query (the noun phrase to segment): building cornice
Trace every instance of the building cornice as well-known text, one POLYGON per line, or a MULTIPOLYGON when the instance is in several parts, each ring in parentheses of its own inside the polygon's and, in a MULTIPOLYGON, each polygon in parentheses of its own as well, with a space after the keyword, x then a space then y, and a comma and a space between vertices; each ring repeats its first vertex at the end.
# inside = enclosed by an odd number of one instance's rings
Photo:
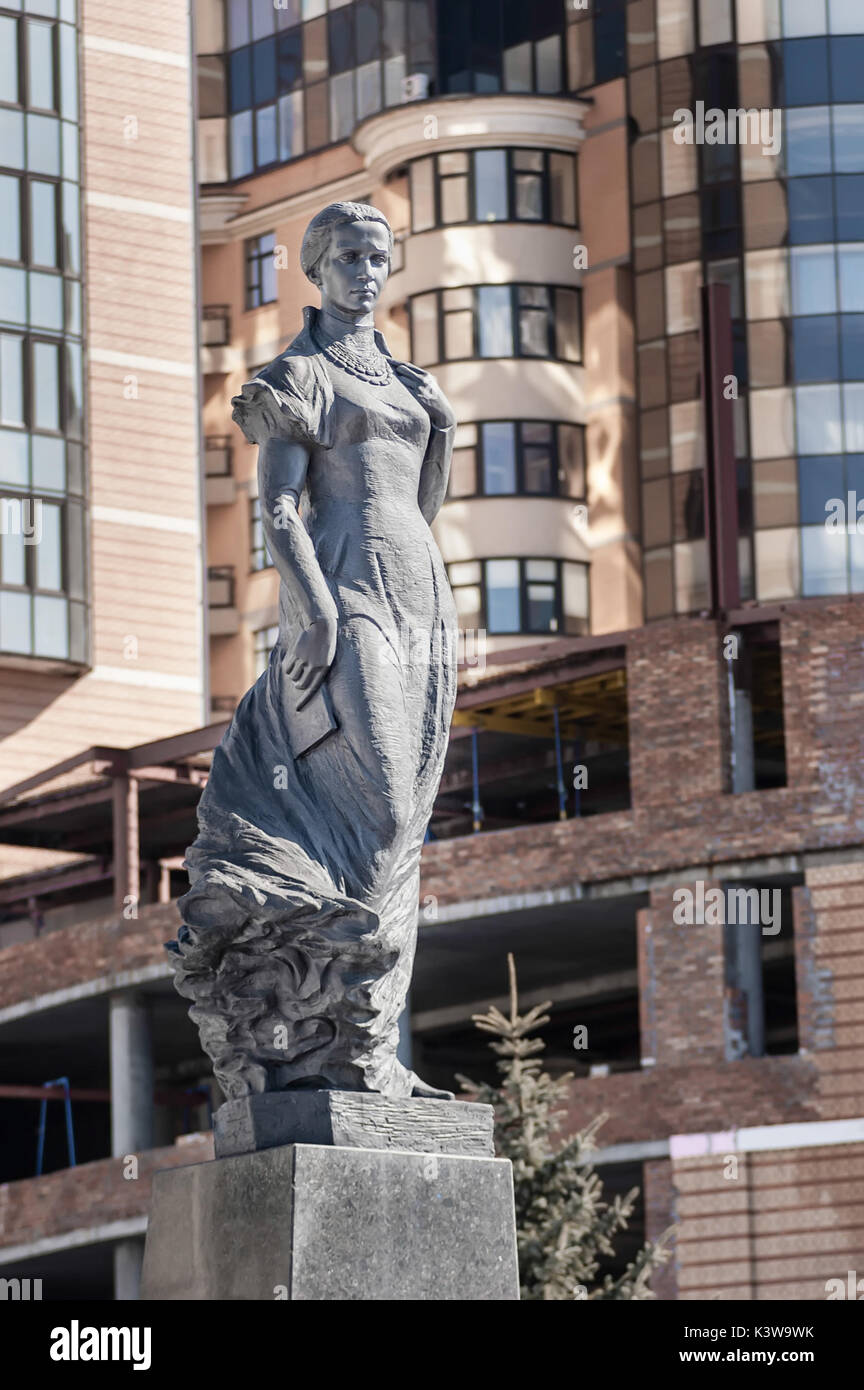
POLYGON ((577 152, 585 136, 583 120, 590 103, 570 98, 508 94, 484 96, 453 96, 395 106, 366 119, 353 131, 352 146, 363 159, 363 168, 248 211, 243 210, 249 195, 225 189, 203 190, 200 202, 200 228, 202 244, 218 244, 272 230, 278 223, 313 214, 333 201, 366 201, 388 175, 408 161, 448 149, 518 146, 577 152))

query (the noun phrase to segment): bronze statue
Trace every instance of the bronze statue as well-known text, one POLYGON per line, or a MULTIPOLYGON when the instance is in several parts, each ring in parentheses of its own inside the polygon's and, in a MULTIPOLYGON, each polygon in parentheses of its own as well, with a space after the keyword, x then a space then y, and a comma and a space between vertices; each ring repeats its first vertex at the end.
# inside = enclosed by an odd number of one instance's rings
POLYGON ((187 998, 216 1075, 228 1098, 295 1088, 376 1092, 392 1098, 450 1096, 424 1084, 396 1058, 398 1026, 412 971, 417 931, 420 853, 443 768, 456 689, 455 611, 442 559, 429 528, 445 497, 455 424, 449 404, 429 373, 393 358, 373 322, 373 309, 390 272, 393 234, 383 214, 368 205, 336 202, 314 217, 304 236, 300 266, 321 294, 322 309, 304 309, 304 328, 288 347, 234 398, 234 418, 259 451, 259 485, 266 540, 281 580, 279 637, 265 672, 243 698, 217 751, 199 809, 199 834, 186 859, 191 887, 180 903, 184 924, 172 949, 178 990, 187 998))

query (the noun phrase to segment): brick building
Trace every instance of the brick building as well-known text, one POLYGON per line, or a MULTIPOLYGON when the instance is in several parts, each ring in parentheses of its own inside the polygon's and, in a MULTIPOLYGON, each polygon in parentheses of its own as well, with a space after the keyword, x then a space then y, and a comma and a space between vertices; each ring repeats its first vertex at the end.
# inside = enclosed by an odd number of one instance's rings
MULTIPOLYGON (((448 762, 423 857, 420 946, 403 1046, 428 1081, 492 1074, 470 1014, 503 999, 506 952, 516 954, 523 1003, 551 999, 548 1066, 572 1072, 572 1125, 609 1113, 598 1158, 608 1189, 644 1188, 633 1238, 676 1224, 674 1259, 654 1281, 663 1299, 817 1299, 864 1260, 864 788, 860 707, 864 699, 864 608, 857 531, 824 525, 831 500, 855 491, 864 451, 864 113, 850 76, 864 39, 845 0, 636 0, 580 6, 356 0, 198 3, 194 24, 158 4, 129 17, 113 0, 84 0, 77 22, 82 83, 83 273, 62 257, 52 273, 83 287, 87 329, 4 323, 6 337, 86 348, 86 416, 3 418, 31 461, 9 496, 51 498, 40 440, 60 438, 70 453, 62 498, 63 532, 63 589, 40 564, 3 572, 0 672, 4 701, 0 814, 0 1275, 43 1278, 45 1296, 133 1297, 153 1169, 208 1158, 214 1088, 164 957, 210 752, 276 636, 278 583, 263 542, 253 452, 230 423, 230 396, 296 332, 309 290, 295 269, 302 230, 320 205, 341 198, 371 201, 389 214, 398 246, 379 322, 393 351, 432 368, 454 405, 460 425, 450 495, 435 526, 467 636, 448 762), (675 114, 697 104, 759 108, 782 122, 782 142, 679 144, 675 114), (198 64, 198 189, 190 178, 192 50, 198 64), (69 645, 58 647, 44 598, 67 604, 69 645), (208 602, 200 613, 200 531, 206 531, 208 602), (89 456, 76 491, 74 457, 89 456)), ((0 7, 27 63, 48 29, 61 57, 77 17, 63 0, 0 7)), ((4 98, 12 115, 42 114, 48 97, 28 87, 4 98)), ((4 176, 57 186, 37 150, 35 169, 4 176)), ((33 248, 20 273, 46 276, 33 248)))

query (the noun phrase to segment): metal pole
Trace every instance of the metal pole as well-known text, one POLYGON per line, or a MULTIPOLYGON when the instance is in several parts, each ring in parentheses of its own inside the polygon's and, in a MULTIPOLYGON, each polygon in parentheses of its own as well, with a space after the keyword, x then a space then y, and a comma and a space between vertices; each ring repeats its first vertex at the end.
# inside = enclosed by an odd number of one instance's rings
POLYGON ((479 779, 478 744, 478 730, 472 729, 472 769, 473 791, 472 811, 473 819, 473 831, 476 833, 482 830, 484 815, 482 805, 480 801, 479 779))
POLYGON ((554 732, 556 760, 557 788, 559 807, 559 819, 563 820, 567 819, 566 798, 566 790, 563 775, 563 769, 560 730, 559 712, 557 706, 553 706, 554 732))

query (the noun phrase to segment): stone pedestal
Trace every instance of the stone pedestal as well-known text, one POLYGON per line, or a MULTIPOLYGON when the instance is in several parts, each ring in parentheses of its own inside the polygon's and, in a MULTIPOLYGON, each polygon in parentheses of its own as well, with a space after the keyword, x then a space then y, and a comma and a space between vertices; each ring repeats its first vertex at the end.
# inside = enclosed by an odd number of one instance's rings
POLYGON ((515 1300, 519 1298, 511 1166, 507 1160, 386 1148, 339 1147, 334 1144, 297 1143, 156 1173, 140 1297, 145 1300, 430 1301, 515 1300))

